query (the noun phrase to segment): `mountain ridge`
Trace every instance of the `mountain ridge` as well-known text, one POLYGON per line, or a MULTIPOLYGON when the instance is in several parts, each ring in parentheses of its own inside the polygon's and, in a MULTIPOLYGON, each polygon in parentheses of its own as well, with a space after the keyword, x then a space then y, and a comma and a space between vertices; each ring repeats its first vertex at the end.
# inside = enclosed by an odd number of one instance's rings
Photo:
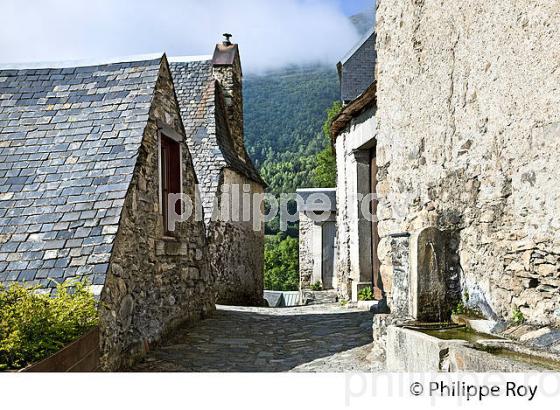
MULTIPOLYGON (((245 137, 248 153, 269 186, 269 192, 275 193, 286 192, 295 192, 296 188, 312 187, 312 175, 316 165, 315 155, 329 143, 322 133, 322 125, 326 117, 326 111, 340 97, 338 76, 335 65, 330 66, 322 65, 289 66, 259 74, 250 74, 246 76, 244 85, 245 107, 245 137)), ((365 34, 374 23, 375 13, 374 8, 369 8, 360 13, 349 17, 360 35, 365 34)))

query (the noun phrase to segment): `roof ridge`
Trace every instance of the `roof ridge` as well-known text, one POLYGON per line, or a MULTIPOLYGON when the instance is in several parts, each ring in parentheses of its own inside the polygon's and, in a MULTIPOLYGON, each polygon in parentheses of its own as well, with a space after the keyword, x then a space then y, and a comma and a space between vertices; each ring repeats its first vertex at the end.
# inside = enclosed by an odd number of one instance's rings
POLYGON ((39 69, 48 69, 71 68, 83 67, 98 66, 122 63, 129 63, 133 62, 157 60, 162 58, 166 53, 162 52, 160 53, 142 54, 118 57, 98 58, 89 59, 67 60, 44 62, 32 62, 8 63, 0 64, 0 70, 8 70, 39 69))
POLYGON ((201 61, 207 61, 212 60, 212 55, 194 55, 192 56, 174 56, 172 57, 168 56, 168 61, 171 63, 183 63, 201 61))
POLYGON ((374 26, 369 29, 365 34, 361 36, 357 43, 356 42, 350 51, 349 51, 340 59, 339 64, 343 64, 347 62, 354 54, 372 35, 376 34, 376 27, 374 26))

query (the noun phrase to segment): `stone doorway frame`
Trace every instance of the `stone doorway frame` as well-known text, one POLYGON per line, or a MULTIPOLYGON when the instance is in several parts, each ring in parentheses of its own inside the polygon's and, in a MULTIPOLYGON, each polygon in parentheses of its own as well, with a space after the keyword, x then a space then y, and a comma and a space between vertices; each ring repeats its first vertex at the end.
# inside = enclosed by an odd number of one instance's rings
MULTIPOLYGON (((358 209, 358 220, 359 276, 352 278, 352 299, 357 301, 357 296, 361 289, 367 287, 371 287, 373 291, 375 300, 383 300, 385 296, 383 290, 383 286, 380 277, 380 263, 377 254, 377 246, 379 243, 379 235, 375 232, 377 229, 377 219, 371 221, 365 216, 361 206, 357 203, 358 209)), ((376 138, 373 138, 365 144, 352 151, 356 162, 356 185, 357 193, 363 197, 369 194, 376 194, 377 183, 376 138)), ((375 199, 371 205, 376 212, 377 204, 375 199)))

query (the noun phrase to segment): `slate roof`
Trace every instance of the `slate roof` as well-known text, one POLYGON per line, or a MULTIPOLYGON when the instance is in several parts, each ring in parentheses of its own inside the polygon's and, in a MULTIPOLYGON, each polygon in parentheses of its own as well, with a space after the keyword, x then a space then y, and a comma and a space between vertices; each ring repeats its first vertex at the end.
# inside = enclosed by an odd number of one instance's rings
POLYGON ((375 51, 376 34, 375 29, 371 28, 350 51, 337 65, 340 83, 341 99, 345 104, 357 98, 375 81, 375 67, 377 59, 376 49, 375 51))
POLYGON ((193 158, 193 163, 201 188, 201 196, 207 223, 212 215, 212 208, 214 197, 220 183, 219 178, 222 169, 228 167, 265 186, 258 172, 245 151, 245 161, 241 160, 235 151, 227 123, 227 118, 223 98, 219 85, 213 75, 212 55, 198 58, 180 57, 170 58, 170 66, 186 134, 189 149, 193 158))
POLYGON ((77 276, 86 276, 96 285, 103 285, 124 201, 133 173, 162 59, 162 55, 146 60, 64 68, 0 69, 0 283, 23 281, 53 288, 54 282, 77 276))

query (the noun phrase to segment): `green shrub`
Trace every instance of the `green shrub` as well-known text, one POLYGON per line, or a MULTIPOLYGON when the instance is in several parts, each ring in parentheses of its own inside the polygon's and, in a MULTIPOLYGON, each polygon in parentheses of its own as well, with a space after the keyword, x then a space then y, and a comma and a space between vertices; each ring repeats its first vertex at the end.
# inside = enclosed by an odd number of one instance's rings
POLYGON ((23 368, 29 364, 47 357, 81 336, 86 332, 97 325, 98 319, 95 300, 87 285, 81 282, 68 282, 57 286, 55 296, 51 298, 47 295, 38 293, 36 288, 27 288, 17 284, 12 285, 8 288, 0 287, 0 370, 23 368))
POLYGON ((371 287, 363 287, 358 293, 358 300, 361 301, 369 301, 373 300, 373 292, 371 287))
POLYGON ((512 312, 512 320, 511 320, 514 325, 519 325, 523 324, 526 320, 523 313, 518 309, 520 308, 515 308, 512 312))
POLYGON ((463 299, 464 299, 466 304, 468 304, 469 300, 470 300, 470 296, 468 290, 465 289, 463 295, 463 299))
POLYGON ((466 310, 463 302, 461 301, 459 302, 458 302, 456 306, 452 309, 452 313, 456 315, 460 315, 464 314, 466 310))
POLYGON ((322 286, 321 282, 318 281, 311 285, 311 290, 316 291, 320 291, 322 290, 322 286))
POLYGON ((265 254, 264 256, 265 262, 264 283, 265 289, 279 291, 295 291, 299 289, 299 265, 298 240, 290 237, 284 237, 280 234, 273 236, 267 236, 265 243, 265 254))

